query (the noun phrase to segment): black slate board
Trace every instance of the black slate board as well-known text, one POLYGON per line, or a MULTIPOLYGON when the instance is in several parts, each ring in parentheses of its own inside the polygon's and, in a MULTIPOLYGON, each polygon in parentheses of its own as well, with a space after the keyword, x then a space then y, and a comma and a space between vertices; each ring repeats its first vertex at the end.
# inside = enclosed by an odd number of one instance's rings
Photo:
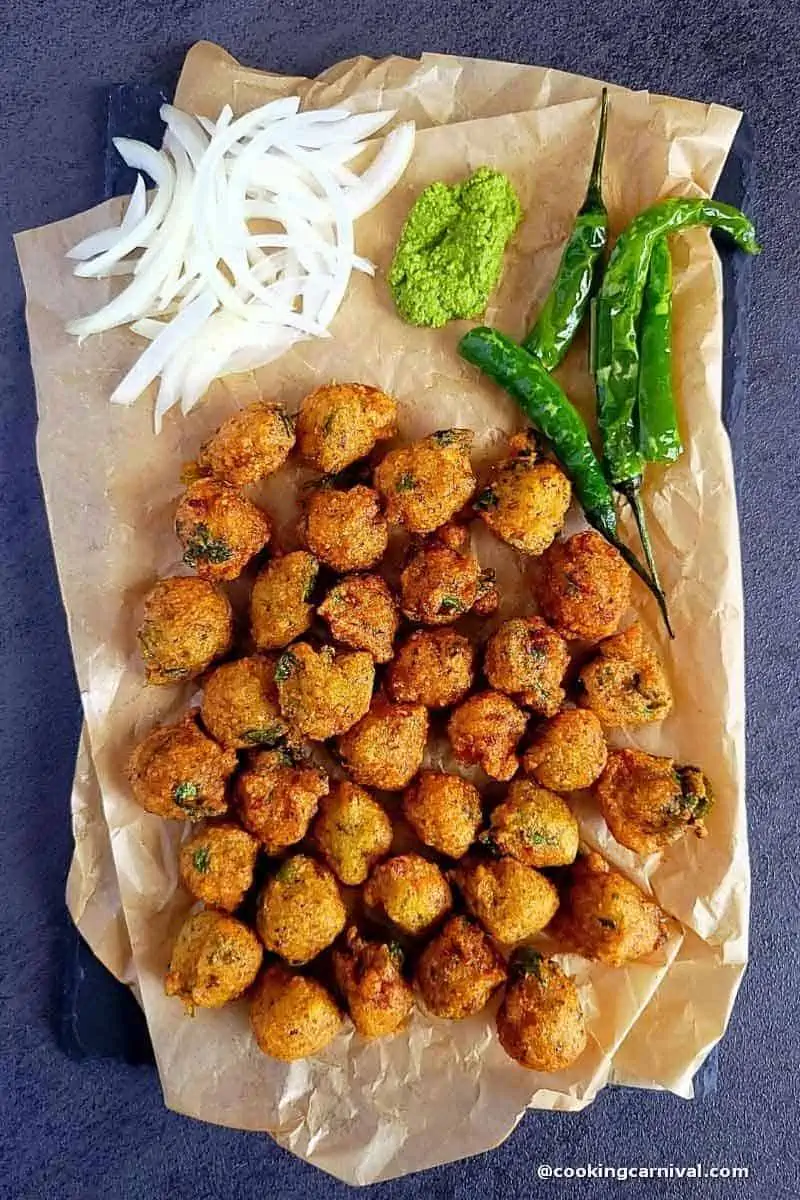
MULTIPOLYGON (((108 1057, 131 1063, 154 1063, 154 1059, 144 1018, 128 988, 121 984, 101 965, 69 922, 64 932, 63 979, 58 1033, 61 1046, 71 1058, 108 1057)), ((746 394, 749 302, 752 258, 729 252, 724 243, 719 243, 724 281, 723 421, 733 443, 746 394)), ((135 177, 114 149, 112 139, 122 135, 160 145, 163 130, 158 107, 170 98, 165 89, 156 86, 123 84, 109 89, 107 96, 106 147, 104 165, 104 195, 100 199, 131 193, 135 177)), ((717 198, 748 210, 753 154, 752 135, 746 119, 741 124, 715 194, 717 198)), ((714 1049, 694 1078, 695 1095, 700 1098, 713 1094, 718 1086, 718 1055, 714 1049)))

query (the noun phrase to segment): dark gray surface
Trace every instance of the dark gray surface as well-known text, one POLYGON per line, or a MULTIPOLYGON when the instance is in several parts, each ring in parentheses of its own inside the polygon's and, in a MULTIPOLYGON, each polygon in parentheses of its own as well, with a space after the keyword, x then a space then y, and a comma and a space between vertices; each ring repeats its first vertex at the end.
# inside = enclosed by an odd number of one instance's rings
MULTIPOLYGON (((0 1197, 223 1198, 346 1194, 344 1189, 260 1138, 202 1126, 164 1111, 153 1072, 110 1062, 71 1062, 57 1048, 54 1031, 63 909, 63 884, 70 848, 66 808, 80 714, 36 474, 33 445, 35 418, 19 281, 9 239, 11 231, 68 215, 88 205, 102 187, 103 109, 98 89, 119 81, 170 79, 192 40, 211 37, 251 64, 310 74, 349 54, 438 50, 544 63, 657 90, 734 104, 747 110, 755 136, 757 192, 752 210, 766 249, 754 269, 749 394, 736 439, 747 608, 749 803, 754 878, 753 959, 720 1054, 720 1086, 715 1097, 692 1105, 652 1093, 608 1092, 580 1117, 531 1114, 495 1154, 428 1174, 424 1186, 435 1196, 539 1194, 535 1164, 732 1162, 751 1165, 748 1184, 574 1184, 568 1194, 677 1197, 735 1190, 739 1195, 795 1197, 800 1193, 797 1128, 797 865, 796 861, 799 592, 797 575, 798 471, 798 170, 796 150, 797 4, 770 10, 745 2, 726 5, 599 1, 585 11, 559 0, 528 7, 455 3, 365 5, 214 3, 26 3, 8 0, 1 16, 3 142, 0 182, 3 197, 0 445, 4 546, 1 562, 3 669, 0 692, 0 758, 6 819, 0 846, 3 886, 0 910, 0 1197)), ((416 1195, 423 1185, 414 1178, 379 1189, 394 1198, 416 1195)))

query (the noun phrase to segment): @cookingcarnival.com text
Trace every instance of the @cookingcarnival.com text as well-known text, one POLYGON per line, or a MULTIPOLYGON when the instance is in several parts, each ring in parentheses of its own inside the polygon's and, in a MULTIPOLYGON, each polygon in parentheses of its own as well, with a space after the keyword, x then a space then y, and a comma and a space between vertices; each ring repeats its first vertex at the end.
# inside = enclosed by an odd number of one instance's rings
POLYGON ((636 1163, 620 1164, 590 1163, 575 1165, 561 1165, 542 1162, 536 1167, 536 1175, 539 1180, 569 1181, 580 1180, 606 1180, 620 1182, 643 1180, 745 1180, 749 1178, 749 1166, 698 1162, 691 1164, 678 1164, 672 1163, 659 1165, 636 1163))

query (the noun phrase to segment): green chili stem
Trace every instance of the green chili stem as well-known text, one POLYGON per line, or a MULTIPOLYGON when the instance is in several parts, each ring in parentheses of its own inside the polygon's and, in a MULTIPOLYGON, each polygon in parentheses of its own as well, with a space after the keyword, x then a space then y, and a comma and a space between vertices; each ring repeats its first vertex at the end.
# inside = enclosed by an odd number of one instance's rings
POLYGON ((586 197, 581 212, 585 212, 591 209, 604 209, 604 204, 602 196, 602 175, 606 143, 608 108, 608 95, 607 88, 603 87, 601 95, 601 109, 599 125, 593 160, 586 197))
POLYGON ((641 479, 635 479, 619 485, 618 489, 631 507, 651 577, 650 589, 656 599, 669 635, 671 639, 675 637, 670 621, 665 594, 661 584, 649 535, 640 491, 641 479))

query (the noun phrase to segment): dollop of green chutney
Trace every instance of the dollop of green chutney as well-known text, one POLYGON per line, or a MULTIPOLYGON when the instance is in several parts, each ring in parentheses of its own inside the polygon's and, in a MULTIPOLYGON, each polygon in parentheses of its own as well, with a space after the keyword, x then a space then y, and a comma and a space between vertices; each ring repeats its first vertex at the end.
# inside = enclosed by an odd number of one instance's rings
POLYGON ((398 312, 409 324, 439 327, 452 319, 476 318, 483 313, 500 276, 504 249, 523 216, 519 200, 508 177, 488 167, 481 167, 470 178, 452 187, 439 181, 431 184, 419 195, 404 225, 389 272, 389 284, 398 312))

